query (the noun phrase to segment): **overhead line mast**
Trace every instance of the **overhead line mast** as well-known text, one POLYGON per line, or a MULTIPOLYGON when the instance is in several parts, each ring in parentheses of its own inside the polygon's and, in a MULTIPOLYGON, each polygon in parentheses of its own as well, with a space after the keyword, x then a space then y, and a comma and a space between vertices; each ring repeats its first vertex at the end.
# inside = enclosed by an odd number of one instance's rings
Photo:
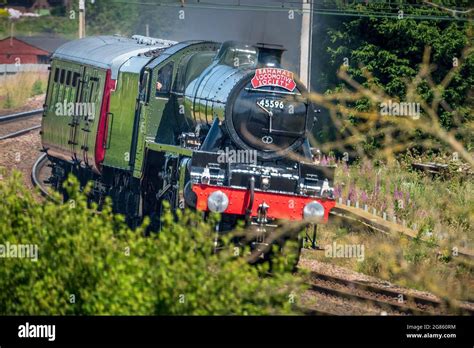
POLYGON ((302 83, 307 87, 308 91, 312 90, 311 89, 311 62, 312 40, 312 3, 308 0, 303 0, 302 9, 301 31, 300 46, 300 72, 299 77, 302 83))
POLYGON ((85 27, 85 0, 79 0, 79 38, 83 38, 86 36, 85 27))

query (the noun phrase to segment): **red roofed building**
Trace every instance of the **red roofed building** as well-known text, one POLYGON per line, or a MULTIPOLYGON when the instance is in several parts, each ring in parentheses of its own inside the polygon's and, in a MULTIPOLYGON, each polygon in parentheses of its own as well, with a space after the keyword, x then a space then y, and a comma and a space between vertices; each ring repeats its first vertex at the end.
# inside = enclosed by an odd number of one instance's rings
POLYGON ((0 64, 13 64, 17 63, 24 64, 48 64, 48 57, 50 53, 46 51, 26 43, 16 38, 10 38, 10 37, 0 41, 0 64))

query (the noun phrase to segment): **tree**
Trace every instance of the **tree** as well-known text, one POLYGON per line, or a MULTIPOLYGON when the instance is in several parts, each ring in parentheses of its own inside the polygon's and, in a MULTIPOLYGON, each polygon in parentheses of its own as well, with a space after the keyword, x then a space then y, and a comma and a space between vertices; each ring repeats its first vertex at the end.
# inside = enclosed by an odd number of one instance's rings
MULTIPOLYGON (((407 83, 416 78, 422 66, 426 49, 430 49, 424 63, 429 62, 429 74, 424 74, 416 85, 416 94, 429 104, 436 98, 436 94, 440 93, 439 100, 435 112, 443 129, 455 132, 455 137, 466 144, 467 150, 474 147, 466 125, 471 124, 474 119, 472 114, 473 100, 470 90, 474 82, 474 55, 472 49, 472 23, 468 21, 429 19, 429 15, 435 16, 446 15, 443 9, 426 6, 416 9, 403 7, 408 2, 403 2, 395 9, 404 11, 404 17, 382 18, 374 16, 360 17, 352 20, 332 18, 323 26, 323 42, 320 47, 326 47, 325 51, 319 53, 319 58, 322 63, 317 79, 320 92, 337 93, 351 88, 350 84, 339 79, 338 72, 342 68, 345 74, 363 87, 371 89, 383 89, 386 99, 396 101, 405 101, 408 97, 407 83), (427 16, 426 19, 412 19, 410 15, 427 16), (449 84, 443 87, 442 82, 449 75, 449 84)), ((381 99, 375 101, 363 97, 347 103, 359 111, 380 110, 381 99)), ((380 141, 385 135, 378 137, 367 137, 364 142, 366 150, 380 148, 380 141)), ((380 9, 381 4, 370 4, 358 7, 361 13, 373 13, 380 9)), ((462 1, 445 1, 437 2, 446 6, 467 5, 462 1)), ((352 124, 365 122, 348 114, 352 124)), ((421 144, 426 138, 419 134, 417 138, 421 144)), ((336 138, 338 131, 333 131, 328 137, 336 138)), ((342 136, 348 136, 344 128, 342 136)))
POLYGON ((147 24, 149 28, 150 36, 164 37, 170 33, 174 21, 170 18, 164 7, 147 4, 141 4, 133 1, 127 2, 113 2, 98 0, 93 3, 87 3, 86 9, 87 17, 87 35, 118 34, 128 36, 135 34, 145 35, 147 24))

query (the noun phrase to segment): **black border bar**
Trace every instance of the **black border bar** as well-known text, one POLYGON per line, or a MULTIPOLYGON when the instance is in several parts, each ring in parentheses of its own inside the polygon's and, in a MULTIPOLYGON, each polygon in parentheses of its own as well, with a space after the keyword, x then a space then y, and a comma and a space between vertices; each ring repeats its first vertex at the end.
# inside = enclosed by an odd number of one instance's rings
POLYGON ((341 317, 324 316, 304 317, 299 316, 247 317, 228 316, 224 317, 193 317, 179 316, 137 317, 109 317, 105 316, 85 317, 15 316, 17 317, 0 317, 0 348, 7 348, 14 345, 54 346, 60 344, 93 344, 108 345, 133 344, 134 346, 144 344, 181 344, 204 345, 224 343, 243 344, 282 344, 290 346, 301 344, 320 345, 378 345, 385 344, 394 345, 407 344, 419 346, 434 346, 447 345, 451 347, 460 345, 472 347, 474 342, 474 317, 437 316, 415 317, 391 317, 387 316, 341 317), (19 338, 19 326, 28 323, 38 325, 55 325, 55 339, 52 343, 46 338, 19 338), (454 334, 456 338, 407 338, 407 334, 454 334))

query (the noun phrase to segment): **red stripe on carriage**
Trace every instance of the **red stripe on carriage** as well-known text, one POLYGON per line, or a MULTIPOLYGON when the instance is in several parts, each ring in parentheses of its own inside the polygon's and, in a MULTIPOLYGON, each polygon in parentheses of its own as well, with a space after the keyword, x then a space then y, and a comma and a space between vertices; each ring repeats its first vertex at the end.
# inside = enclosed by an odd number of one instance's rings
POLYGON ((106 73, 106 77, 102 102, 97 134, 96 138, 95 153, 95 161, 96 167, 100 170, 103 161, 105 157, 106 149, 106 142, 110 140, 107 139, 108 132, 109 120, 108 120, 110 105, 110 99, 111 91, 115 89, 116 85, 116 80, 111 80, 111 70, 109 69, 106 73))

